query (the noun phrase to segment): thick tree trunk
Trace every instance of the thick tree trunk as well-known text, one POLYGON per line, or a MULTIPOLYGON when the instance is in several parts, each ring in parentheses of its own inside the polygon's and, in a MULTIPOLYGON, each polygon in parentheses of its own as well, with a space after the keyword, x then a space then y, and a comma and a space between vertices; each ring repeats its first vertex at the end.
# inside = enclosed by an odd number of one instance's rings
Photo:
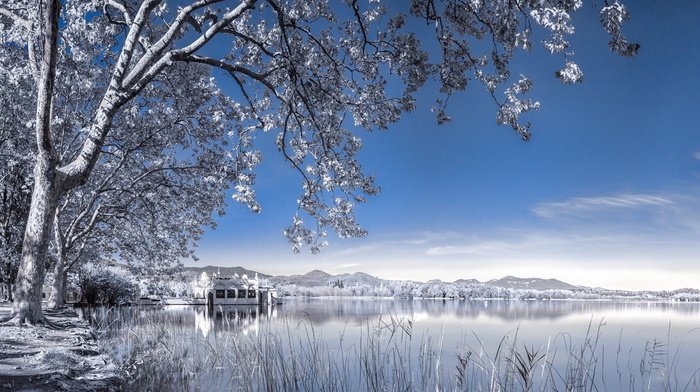
POLYGON ((12 315, 19 324, 26 322, 32 324, 44 321, 41 305, 41 293, 45 275, 45 266, 55 212, 60 194, 56 183, 55 164, 51 158, 39 157, 35 169, 35 180, 30 211, 24 238, 22 256, 14 291, 14 299, 12 315))
POLYGON ((36 64, 40 69, 37 85, 37 105, 35 121, 35 131, 37 146, 37 156, 34 171, 34 186, 28 219, 23 240, 22 256, 15 285, 13 307, 11 316, 14 323, 23 324, 47 323, 43 315, 41 305, 41 293, 45 275, 45 266, 54 216, 61 193, 61 187, 57 172, 58 162, 53 144, 51 128, 52 110, 52 99, 54 91, 58 53, 59 18, 61 6, 60 0, 47 0, 44 7, 39 7, 40 17, 43 23, 40 39, 43 46, 43 55, 36 64))

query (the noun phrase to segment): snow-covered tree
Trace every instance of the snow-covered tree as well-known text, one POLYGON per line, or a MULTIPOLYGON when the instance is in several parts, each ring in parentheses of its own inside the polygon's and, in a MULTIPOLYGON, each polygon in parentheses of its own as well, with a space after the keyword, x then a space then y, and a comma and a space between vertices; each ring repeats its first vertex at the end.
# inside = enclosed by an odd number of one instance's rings
POLYGON ((212 281, 211 277, 205 272, 202 272, 192 283, 192 289, 194 297, 203 298, 206 296, 207 290, 211 287, 212 281))
POLYGON ((34 151, 31 134, 22 120, 22 115, 32 108, 33 99, 27 95, 32 88, 27 78, 7 72, 8 65, 20 60, 12 55, 0 56, 0 94, 1 110, 4 115, 0 116, 0 284, 7 296, 12 301, 12 288, 19 268, 24 230, 29 210, 32 182, 31 170, 34 151), (10 85, 24 86, 25 90, 18 92, 6 87, 10 85))
MULTIPOLYGON (((540 105, 521 96, 532 88, 532 81, 525 77, 510 79, 509 60, 518 49, 531 50, 531 34, 536 25, 546 31, 545 50, 564 56, 564 66, 556 76, 566 83, 581 82, 582 74, 568 53, 567 35, 573 32, 569 14, 582 7, 582 0, 447 1, 415 0, 395 11, 378 1, 183 0, 171 7, 161 0, 5 0, 0 7, 0 54, 18 59, 15 63, 3 62, 3 72, 18 76, 3 88, 18 90, 18 97, 32 103, 32 110, 18 114, 34 131, 36 143, 33 190, 11 317, 15 323, 44 321, 39 301, 56 210, 93 180, 98 185, 111 170, 103 169, 112 141, 121 142, 126 129, 139 130, 141 121, 158 118, 166 125, 179 115, 177 107, 153 114, 151 97, 164 104, 172 101, 177 87, 173 82, 184 67, 193 79, 184 81, 193 92, 204 88, 201 67, 187 68, 196 63, 218 71, 215 76, 225 75, 237 89, 214 118, 226 118, 231 128, 233 184, 236 200, 259 212, 261 207, 255 199, 253 168, 261 159, 253 144, 258 131, 276 132, 276 145, 282 155, 299 174, 302 186, 298 212, 285 232, 295 251, 305 244, 315 253, 323 246, 327 228, 344 237, 360 237, 366 234, 354 218, 354 207, 379 191, 373 177, 365 175, 356 157, 362 143, 351 127, 369 129, 386 128, 415 106, 414 93, 429 80, 438 81, 442 98, 435 109, 439 123, 450 120, 444 107, 451 93, 465 89, 470 78, 480 81, 498 100, 497 122, 511 126, 524 140, 530 137, 530 125, 521 123, 520 115, 540 105), (472 41, 486 41, 488 49, 472 49, 472 41), (420 42, 432 35, 432 54, 420 42), (395 80, 404 86, 397 90, 395 80)), ((601 7, 602 24, 611 36, 610 48, 624 55, 635 55, 638 46, 628 43, 619 31, 628 14, 618 2, 601 7)), ((183 140, 176 150, 191 151, 213 165, 222 164, 183 140)), ((176 127, 166 127, 160 135, 177 131, 176 127)), ((143 165, 159 165, 159 161, 144 161, 143 165)), ((12 114, 0 108, 3 119, 12 114)))
POLYGON ((31 178, 25 170, 26 166, 19 157, 11 157, 6 165, 0 166, 0 208, 3 212, 0 218, 0 285, 4 286, 0 292, 7 292, 8 299, 12 301, 12 286, 15 282, 19 266, 22 247, 23 229, 25 227, 29 209, 31 178))
POLYGON ((79 285, 82 295, 84 301, 91 305, 98 303, 107 304, 111 306, 133 302, 136 289, 136 281, 133 275, 129 271, 122 267, 91 263, 85 263, 81 268, 79 274, 79 285))
POLYGON ((226 102, 201 65, 182 63, 168 78, 170 95, 163 96, 148 88, 142 93, 138 102, 131 102, 117 121, 116 129, 107 137, 100 162, 86 184, 70 191, 56 211, 54 237, 57 259, 54 269, 55 277, 49 307, 59 306, 63 297, 63 276, 78 263, 87 259, 86 254, 90 249, 99 250, 102 259, 111 258, 140 268, 142 273, 152 273, 188 257, 195 258, 192 248, 206 226, 215 227, 211 213, 223 214, 225 191, 235 179, 229 149, 225 147, 229 120, 219 113, 226 110, 226 102), (141 108, 147 108, 148 116, 143 116, 141 108))

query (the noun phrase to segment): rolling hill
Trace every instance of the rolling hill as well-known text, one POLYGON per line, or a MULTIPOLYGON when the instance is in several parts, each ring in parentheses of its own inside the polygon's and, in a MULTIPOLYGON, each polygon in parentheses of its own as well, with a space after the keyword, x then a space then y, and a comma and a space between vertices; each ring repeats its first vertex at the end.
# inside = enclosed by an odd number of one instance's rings
POLYGON ((580 289, 581 287, 572 285, 555 279, 527 278, 520 278, 512 276, 507 276, 502 278, 490 280, 484 283, 486 284, 498 287, 517 289, 532 289, 541 290, 552 289, 569 290, 580 289))
MULTIPOLYGON (((347 273, 333 275, 317 269, 302 275, 276 276, 261 273, 238 266, 234 267, 227 267, 207 266, 205 267, 185 267, 184 271, 190 271, 200 274, 205 271, 210 275, 219 272, 222 276, 245 275, 252 278, 257 273, 260 278, 267 278, 272 284, 287 285, 295 285, 309 287, 325 286, 332 285, 341 281, 346 288, 357 285, 376 286, 391 280, 381 279, 363 272, 347 273)), ((583 288, 556 279, 528 278, 522 278, 511 276, 506 276, 499 279, 493 279, 485 282, 481 282, 475 279, 459 279, 452 282, 457 285, 484 284, 503 288, 544 290, 548 289, 573 290, 583 288)), ((432 280, 427 283, 441 283, 441 280, 432 280)))
POLYGON ((272 276, 270 275, 261 273, 238 266, 234 267, 223 267, 213 266, 209 265, 204 267, 183 267, 183 271, 190 271, 195 273, 199 275, 203 272, 206 272, 209 276, 213 276, 213 274, 219 274, 222 276, 232 276, 237 273, 239 276, 246 275, 250 278, 253 278, 257 272, 259 278, 268 278, 272 276))

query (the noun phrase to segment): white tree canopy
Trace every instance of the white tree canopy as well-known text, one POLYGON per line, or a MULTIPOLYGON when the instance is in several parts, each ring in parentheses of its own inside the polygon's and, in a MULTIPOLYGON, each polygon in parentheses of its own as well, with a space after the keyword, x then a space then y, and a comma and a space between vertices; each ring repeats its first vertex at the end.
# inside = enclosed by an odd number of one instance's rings
POLYGON ((62 306, 64 274, 78 263, 89 261, 88 253, 101 259, 125 262, 151 273, 188 257, 196 258, 193 249, 205 226, 215 227, 212 213, 223 214, 225 194, 236 177, 229 147, 227 143, 230 119, 218 114, 225 110, 228 103, 208 76, 208 69, 201 65, 180 63, 163 83, 169 83, 168 95, 156 94, 156 89, 150 86, 115 118, 115 129, 106 139, 99 162, 85 185, 72 189, 58 207, 54 227, 54 242, 56 254, 55 277, 49 307, 62 306))
MULTIPOLYGON (((530 124, 521 122, 520 115, 538 108, 539 104, 521 96, 533 87, 528 77, 510 78, 509 61, 517 50, 531 51, 533 29, 540 28, 548 36, 542 43, 547 51, 564 57, 563 68, 555 75, 565 83, 581 82, 582 74, 569 52, 568 35, 574 32, 570 14, 583 6, 582 0, 482 0, 466 1, 414 0, 408 5, 385 4, 380 1, 182 0, 171 6, 161 0, 6 0, 0 8, 0 43, 3 55, 20 59, 12 63, 3 61, 3 73, 14 76, 3 88, 20 90, 18 97, 35 102, 22 122, 34 130, 36 141, 34 187, 13 310, 14 322, 42 321, 39 298, 51 228, 59 206, 101 188, 119 163, 121 155, 146 133, 153 132, 151 141, 167 145, 162 159, 134 150, 128 154, 146 168, 169 167, 180 161, 180 152, 193 152, 197 164, 226 166, 220 158, 224 142, 230 143, 228 169, 236 200, 259 212, 261 207, 254 196, 255 166, 262 158, 255 144, 257 132, 276 132, 276 148, 299 174, 302 184, 299 209, 286 233, 295 251, 305 244, 315 253, 323 246, 328 227, 344 238, 366 235, 354 219, 354 207, 379 191, 372 176, 365 175, 356 157, 363 143, 352 130, 356 127, 369 130, 386 128, 416 106, 414 94, 429 80, 440 84, 438 105, 434 108, 439 123, 450 120, 445 106, 451 94, 465 89, 471 79, 479 81, 496 99, 498 123, 508 125, 526 141, 530 136, 530 124), (208 69, 221 69, 238 89, 224 95, 209 76, 208 69), (192 98, 192 105, 209 114, 182 126, 189 101, 178 98, 192 98), (226 129, 226 137, 213 139, 213 130, 226 129)), ((623 55, 634 56, 639 46, 627 42, 621 32, 622 22, 629 17, 622 4, 605 2, 600 8, 601 25, 611 35, 610 48, 623 55)), ((196 184, 206 186, 209 176, 196 184)), ((0 118, 12 115, 3 109, 0 118)), ((158 199, 162 187, 152 193, 158 199)))

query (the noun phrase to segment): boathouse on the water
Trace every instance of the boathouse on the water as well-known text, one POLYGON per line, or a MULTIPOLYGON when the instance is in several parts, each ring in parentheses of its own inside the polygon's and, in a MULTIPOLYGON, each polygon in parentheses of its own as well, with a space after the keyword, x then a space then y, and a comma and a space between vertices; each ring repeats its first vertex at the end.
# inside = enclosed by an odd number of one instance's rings
POLYGON ((244 274, 241 278, 236 274, 232 277, 223 277, 215 275, 212 282, 212 285, 207 294, 207 305, 211 306, 218 305, 251 305, 274 304, 277 302, 277 290, 271 287, 259 287, 257 273, 255 279, 250 279, 244 274))

